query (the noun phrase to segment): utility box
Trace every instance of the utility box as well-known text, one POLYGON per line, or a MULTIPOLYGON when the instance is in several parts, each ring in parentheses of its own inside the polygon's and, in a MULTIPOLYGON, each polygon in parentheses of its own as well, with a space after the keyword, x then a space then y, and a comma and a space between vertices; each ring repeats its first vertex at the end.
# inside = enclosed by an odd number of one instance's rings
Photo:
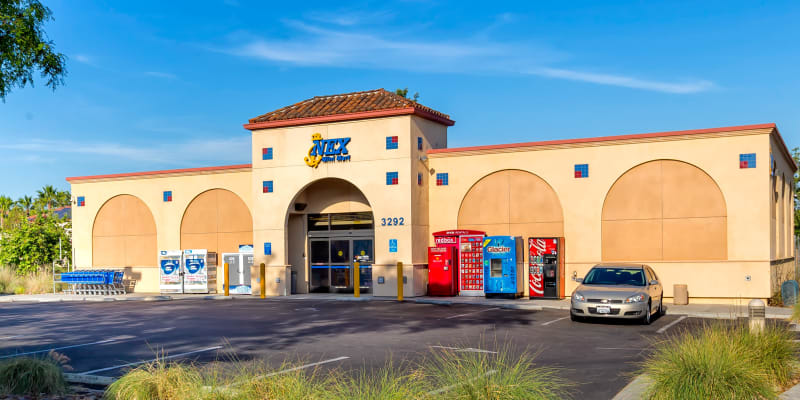
POLYGON ((689 303, 688 290, 688 286, 685 284, 675 284, 673 291, 673 304, 678 305, 686 305, 689 303))
POLYGON ((782 302, 784 306, 792 306, 796 304, 798 300, 798 295, 800 291, 800 286, 796 280, 789 280, 782 283, 781 290, 782 302))

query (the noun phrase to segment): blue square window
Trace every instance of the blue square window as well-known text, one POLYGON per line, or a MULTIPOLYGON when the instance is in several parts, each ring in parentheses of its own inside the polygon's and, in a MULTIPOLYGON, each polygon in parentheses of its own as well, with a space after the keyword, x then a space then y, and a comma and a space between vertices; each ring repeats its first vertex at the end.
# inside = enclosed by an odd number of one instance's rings
POLYGON ((386 149, 389 150, 394 149, 398 149, 398 142, 399 144, 398 136, 387 136, 386 139, 386 149))
POLYGON ((80 207, 84 207, 85 205, 85 198, 84 196, 81 196, 77 197, 77 206, 80 207))
POLYGON ((273 181, 263 181, 263 193, 272 193, 273 191, 273 181))
POLYGON ((418 173, 417 179, 418 183, 418 185, 422 185, 423 183, 423 175, 422 173, 418 173))
POLYGON ((265 147, 267 148, 262 148, 262 160, 272 160, 273 158, 273 148, 269 147, 265 147))
POLYGON ((163 194, 163 201, 166 202, 171 202, 172 200, 172 191, 164 191, 163 194))
POLYGON ((742 168, 756 168, 756 154, 754 153, 743 153, 745 154, 740 154, 739 161, 739 167, 742 168))
POLYGON ((577 178, 588 178, 589 174, 589 168, 588 164, 575 164, 574 169, 574 177, 577 178))
POLYGON ((439 186, 447 186, 449 183, 449 177, 448 173, 437 173, 436 176, 436 185, 439 186))
POLYGON ((397 185, 399 182, 399 176, 398 172, 387 172, 386 175, 386 185, 397 185))
POLYGON ((423 150, 423 139, 422 137, 418 137, 417 140, 417 144, 418 150, 423 150))

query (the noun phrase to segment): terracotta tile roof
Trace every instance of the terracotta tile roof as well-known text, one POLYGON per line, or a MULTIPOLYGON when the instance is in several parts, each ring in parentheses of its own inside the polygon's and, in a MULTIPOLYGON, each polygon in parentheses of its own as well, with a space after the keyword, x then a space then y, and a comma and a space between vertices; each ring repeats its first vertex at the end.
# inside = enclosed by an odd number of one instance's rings
POLYGON ((254 129, 277 126, 303 125, 304 124, 369 118, 393 115, 413 114, 448 125, 454 124, 448 115, 435 110, 381 88, 374 90, 324 96, 317 96, 276 110, 251 119, 245 128, 254 129))

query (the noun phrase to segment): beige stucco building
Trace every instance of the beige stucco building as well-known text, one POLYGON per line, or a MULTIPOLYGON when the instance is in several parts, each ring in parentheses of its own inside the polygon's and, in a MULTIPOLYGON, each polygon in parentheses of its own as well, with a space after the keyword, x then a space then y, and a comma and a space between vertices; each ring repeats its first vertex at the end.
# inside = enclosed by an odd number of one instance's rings
MULTIPOLYGON (((237 252, 240 245, 253 245, 255 263, 267 264, 267 295, 353 289, 353 261, 362 263, 361 285, 380 297, 396 295, 396 262, 404 262, 405 296, 424 295, 427 287, 427 248, 433 244, 432 232, 453 229, 474 229, 493 235, 563 238, 562 297, 576 286, 570 277, 581 276, 595 263, 620 261, 650 264, 660 276, 667 297, 671 297, 673 284, 687 284, 692 301, 736 302, 748 298, 769 298, 783 279, 794 274, 792 179, 797 168, 774 124, 461 148, 447 148, 447 127, 455 124, 448 116, 383 90, 312 98, 250 120, 244 127, 252 132, 252 164, 68 178, 77 204, 73 212, 73 237, 76 266, 125 268, 136 292, 159 292, 158 253, 165 250, 202 249, 219 253, 237 252)), ((258 273, 251 274, 252 292, 259 291, 258 273)))

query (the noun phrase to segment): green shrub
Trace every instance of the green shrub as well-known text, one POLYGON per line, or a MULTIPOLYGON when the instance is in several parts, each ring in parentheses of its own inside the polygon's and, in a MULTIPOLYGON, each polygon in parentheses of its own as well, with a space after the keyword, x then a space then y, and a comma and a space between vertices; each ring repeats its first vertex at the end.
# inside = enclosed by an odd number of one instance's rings
POLYGON ((198 394, 203 393, 202 378, 197 368, 192 365, 186 365, 175 363, 168 363, 161 357, 155 361, 144 364, 130 371, 109 386, 106 391, 105 398, 113 400, 185 400, 198 398, 198 394))
POLYGON ((776 384, 787 383, 792 374, 792 362, 795 345, 791 340, 791 335, 784 329, 770 328, 760 335, 751 335, 746 326, 727 327, 716 324, 705 327, 698 332, 677 336, 655 344, 656 351, 643 363, 644 372, 653 380, 648 392, 649 399, 754 399, 758 398, 771 399, 776 398, 776 384))
POLYGON ((18 286, 14 288, 14 294, 19 295, 21 295, 25 293, 25 288, 22 286, 18 286))
POLYGON ((58 362, 50 358, 37 358, 19 357, 0 362, 0 394, 31 395, 36 396, 40 394, 56 395, 65 393, 67 387, 62 370, 58 362))
POLYGON ((561 399, 571 398, 573 385, 559 375, 560 370, 552 367, 539 367, 534 363, 536 355, 525 349, 517 355, 515 349, 508 344, 499 348, 496 354, 485 352, 467 352, 450 349, 435 350, 432 357, 422 364, 421 369, 431 398, 440 399, 478 400, 487 399, 561 399))
MULTIPOLYGON (((328 399, 332 397, 323 395, 327 382, 332 382, 316 374, 316 369, 309 372, 303 369, 282 373, 268 372, 261 367, 256 367, 244 372, 238 372, 237 383, 221 387, 225 390, 216 390, 221 395, 227 395, 234 399, 265 399, 298 400, 328 399)), ((283 364, 278 370, 285 370, 293 368, 288 364, 283 364)))

